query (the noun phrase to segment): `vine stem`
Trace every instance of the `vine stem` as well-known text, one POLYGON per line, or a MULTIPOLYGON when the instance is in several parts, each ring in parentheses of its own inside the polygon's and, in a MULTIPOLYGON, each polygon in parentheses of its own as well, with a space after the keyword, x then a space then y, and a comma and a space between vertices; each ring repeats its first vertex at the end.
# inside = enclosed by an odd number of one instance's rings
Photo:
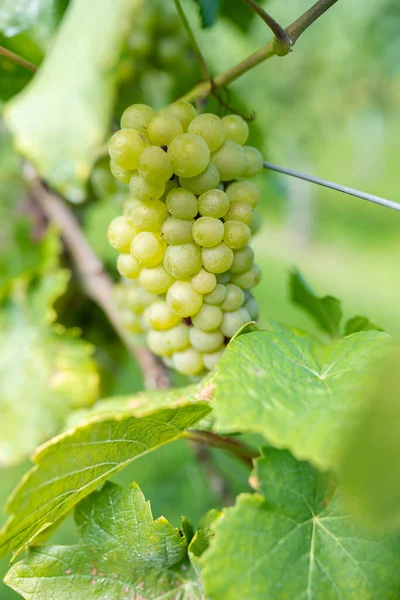
POLYGON ((211 432, 195 430, 189 430, 183 434, 183 437, 191 441, 225 450, 231 453, 245 464, 252 469, 253 467, 253 460, 259 456, 258 452, 232 437, 225 437, 211 432))
POLYGON ((26 179, 29 184, 31 196, 39 206, 50 222, 56 224, 59 228, 66 247, 73 261, 86 293, 103 311, 128 350, 133 354, 139 364, 144 378, 145 386, 152 389, 170 387, 169 371, 148 349, 135 346, 122 326, 117 309, 113 300, 113 285, 112 281, 104 269, 103 265, 86 240, 79 223, 77 219, 65 201, 47 187, 41 180, 32 166, 27 164, 24 169, 26 179))
POLYGON ((31 71, 32 72, 36 72, 38 67, 33 64, 15 53, 1 46, 0 47, 0 55, 1 55, 10 60, 31 71))
POLYGON ((205 98, 211 93, 213 89, 218 89, 228 85, 259 64, 274 56, 283 56, 289 53, 292 47, 297 41, 303 32, 339 0, 318 0, 313 6, 300 17, 285 29, 290 41, 290 45, 275 37, 266 45, 262 47, 244 60, 210 81, 204 81, 198 84, 191 90, 181 98, 188 101, 205 98))

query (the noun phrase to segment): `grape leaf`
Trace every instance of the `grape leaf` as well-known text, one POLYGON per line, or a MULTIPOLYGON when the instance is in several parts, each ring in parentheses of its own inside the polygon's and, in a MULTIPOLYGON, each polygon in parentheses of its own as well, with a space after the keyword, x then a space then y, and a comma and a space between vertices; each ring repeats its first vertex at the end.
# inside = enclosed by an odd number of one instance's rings
POLYGON ((195 0, 200 9, 200 13, 202 22, 202 26, 205 28, 210 27, 215 23, 218 13, 219 8, 222 0, 195 0))
POLYGON ((53 302, 64 292, 69 276, 67 272, 59 270, 42 277, 37 284, 29 287, 23 282, 14 288, 13 292, 0 308, 0 409, 2 417, 0 421, 0 465, 4 466, 22 459, 41 443, 61 429, 69 412, 73 409, 93 403, 97 397, 99 379, 96 365, 92 358, 93 347, 78 337, 76 331, 70 331, 58 324, 54 324, 55 314, 52 308, 53 302))
POLYGON ((378 372, 376 380, 371 388, 369 399, 344 453, 341 468, 342 483, 347 493, 349 507, 371 527, 380 530, 399 530, 400 524, 400 375, 399 367, 400 348, 397 346, 378 372))
POLYGON ((346 336, 361 331, 371 331, 369 330, 384 331, 381 327, 377 326, 370 322, 368 318, 360 316, 355 316, 347 321, 345 325, 345 329, 344 334, 346 336))
POLYGON ((42 446, 33 457, 35 465, 14 492, 9 501, 7 510, 12 515, 0 534, 0 557, 17 550, 32 540, 36 535, 59 519, 101 483, 142 455, 168 442, 178 438, 185 430, 199 421, 211 410, 206 403, 182 403, 172 408, 160 409, 141 417, 135 417, 130 414, 122 415, 118 418, 100 417, 55 438, 42 446))
POLYGON ((77 0, 69 6, 55 40, 40 69, 30 84, 5 107, 5 119, 14 136, 17 147, 21 153, 34 163, 42 176, 72 201, 81 202, 84 198, 84 187, 105 136, 112 107, 117 65, 124 40, 130 31, 135 12, 140 6, 139 0, 114 0, 111 11, 109 0, 96 0, 88 11, 86 0, 77 0))
POLYGON ((212 508, 202 519, 199 525, 199 529, 195 533, 189 544, 188 553, 191 563, 197 574, 200 574, 203 567, 202 556, 209 547, 214 535, 214 531, 210 528, 219 519, 223 516, 223 513, 212 508))
POLYGON ((309 460, 324 470, 338 467, 343 441, 352 429, 365 395, 365 387, 368 383, 372 362, 390 347, 391 337, 381 332, 361 332, 324 346, 308 338, 299 336, 282 328, 277 331, 253 332, 239 337, 229 344, 211 381, 215 411, 214 415, 218 430, 223 433, 235 431, 251 431, 261 433, 273 445, 290 449, 298 458, 309 460))
POLYGON ((305 310, 321 328, 334 337, 340 335, 340 324, 342 316, 340 301, 331 296, 326 296, 322 298, 318 298, 312 291, 307 283, 303 278, 299 272, 295 270, 290 274, 290 286, 291 300, 305 310))
POLYGON ((248 597, 253 600, 312 599, 336 600, 342 598, 349 600, 396 600, 400 584, 400 540, 399 536, 377 537, 360 528, 343 512, 340 491, 332 492, 328 478, 321 479, 320 474, 307 463, 296 461, 288 452, 270 448, 263 450, 262 456, 257 462, 257 475, 263 495, 240 495, 234 508, 226 510, 225 516, 216 523, 215 536, 208 551, 202 557, 203 566, 202 576, 207 597, 211 600, 235 600, 248 597))
POLYGON ((36 600, 68 600, 72 597, 89 597, 94 599, 115 598, 139 598, 143 600, 161 598, 176 598, 191 600, 203 598, 201 587, 192 570, 183 562, 187 553, 187 539, 162 516, 154 521, 150 507, 136 483, 126 489, 107 482, 100 492, 95 492, 81 502, 76 508, 75 517, 80 539, 77 546, 61 546, 39 547, 30 551, 27 558, 13 566, 6 577, 6 583, 25 598, 31 598, 33 593, 36 600))

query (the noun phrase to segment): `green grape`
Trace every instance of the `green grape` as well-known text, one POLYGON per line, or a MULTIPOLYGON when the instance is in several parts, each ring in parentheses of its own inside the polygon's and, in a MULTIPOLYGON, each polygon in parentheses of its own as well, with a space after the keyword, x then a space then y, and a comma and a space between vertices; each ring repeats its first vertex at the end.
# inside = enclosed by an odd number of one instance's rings
POLYGON ((165 190, 163 196, 161 197, 161 201, 166 202, 166 199, 170 191, 179 187, 179 185, 178 181, 174 178, 174 179, 167 181, 165 185, 165 190))
POLYGON ((222 304, 225 299, 227 294, 227 290, 225 285, 217 283, 215 289, 210 293, 204 296, 204 302, 211 305, 218 305, 222 304))
POLYGON ((127 200, 124 204, 124 213, 132 222, 137 230, 139 231, 160 232, 162 224, 167 216, 168 212, 165 204, 158 200, 143 202, 133 199, 129 199, 129 205, 127 200))
POLYGON ((202 264, 201 249, 197 244, 192 243, 174 246, 168 246, 165 252, 164 261, 164 267, 174 278, 181 280, 187 280, 192 278, 201 270, 202 264))
POLYGON ((261 215, 259 211, 255 210, 254 212, 253 219, 250 225, 250 229, 253 236, 254 235, 260 230, 261 226, 261 215))
POLYGON ((193 119, 197 116, 197 112, 193 105, 186 101, 183 100, 175 102, 166 108, 165 113, 174 117, 180 122, 184 131, 186 131, 189 125, 193 119))
POLYGON ((221 333, 228 338, 232 338, 242 326, 251 320, 250 316, 246 309, 240 307, 238 310, 230 312, 226 312, 223 314, 223 318, 221 326, 221 333))
POLYGON ((241 221, 235 221, 231 220, 224 223, 224 227, 225 231, 223 239, 226 245, 233 249, 238 249, 242 248, 247 245, 251 237, 251 233, 250 228, 246 224, 241 221))
POLYGON ((230 205, 229 199, 227 195, 224 191, 217 189, 213 189, 202 194, 198 199, 198 212, 203 216, 218 218, 224 217, 228 210, 230 205))
POLYGON ((121 182, 127 184, 129 184, 131 176, 132 176, 132 171, 131 171, 124 169, 116 164, 111 160, 110 161, 110 170, 115 179, 116 179, 121 182))
POLYGON ((201 251, 201 258, 204 268, 209 272, 218 274, 223 273, 229 269, 233 261, 233 257, 234 257, 232 249, 228 247, 225 243, 221 242, 220 244, 212 248, 203 248, 201 251))
POLYGON ((142 289, 137 286, 138 282, 133 280, 125 280, 122 285, 115 286, 114 291, 117 292, 116 297, 116 303, 118 307, 123 306, 138 314, 143 312, 144 308, 140 296, 140 290, 142 289), (131 284, 135 284, 134 286, 130 285, 128 287, 127 283, 131 284))
POLYGON ((198 329, 206 332, 215 330, 219 328, 222 322, 222 318, 223 314, 221 308, 217 306, 209 304, 203 304, 199 311, 196 315, 192 317, 192 322, 194 326, 198 329))
POLYGON ((109 169, 106 161, 100 160, 93 169, 90 178, 90 182, 96 196, 100 198, 106 198, 118 193, 121 189, 109 169))
POLYGON ((244 202, 248 204, 252 207, 256 207, 259 202, 260 198, 260 191, 259 186, 255 183, 251 181, 241 181, 232 183, 227 187, 226 192, 229 198, 232 203, 237 202, 244 202))
POLYGON ((135 170, 138 165, 138 160, 141 153, 149 144, 149 143, 145 137, 137 131, 132 129, 121 129, 113 135, 109 143, 109 152, 112 162, 116 165, 126 170, 135 170))
POLYGON ((223 116, 222 120, 226 133, 226 139, 232 140, 238 144, 243 145, 247 140, 249 133, 249 129, 248 125, 245 120, 241 117, 237 115, 228 115, 224 117, 223 116))
POLYGON ((145 134, 146 135, 148 125, 152 118, 156 115, 156 111, 148 105, 142 104, 134 104, 127 108, 122 114, 120 123, 121 129, 133 129, 145 134))
POLYGON ((216 166, 213 162, 210 162, 204 171, 198 175, 194 177, 187 177, 189 178, 180 177, 179 180, 180 185, 194 194, 199 195, 204 193, 217 187, 220 182, 220 178, 218 170, 216 166))
POLYGON ((130 249, 132 256, 138 260, 143 267, 154 267, 162 261, 164 254, 166 245, 165 243, 158 234, 150 232, 140 232, 135 237, 132 242, 130 249))
POLYGON ((168 217, 163 223, 161 231, 161 236, 168 245, 176 245, 185 244, 193 242, 192 231, 192 225, 196 222, 193 220, 191 221, 180 219, 173 217, 168 217))
POLYGON ((164 150, 158 146, 150 146, 141 153, 138 162, 138 167, 139 173, 147 182, 157 185, 162 183, 164 184, 172 177, 173 173, 171 162, 168 156, 164 150))
POLYGON ((218 330, 210 331, 207 332, 192 326, 189 330, 189 337, 191 345, 197 350, 201 352, 212 352, 216 351, 221 348, 224 342, 224 337, 222 333, 218 330))
POLYGON ((240 287, 245 290, 251 289, 257 286, 261 279, 261 271, 258 265, 254 264, 251 269, 243 273, 232 276, 232 283, 240 287))
POLYGON ((130 185, 130 189, 133 195, 138 199, 142 201, 151 201, 160 199, 164 193, 165 187, 165 183, 151 183, 139 175, 135 174, 131 176, 130 185))
POLYGON ((125 277, 129 279, 135 279, 139 277, 141 266, 139 262, 129 254, 120 254, 117 259, 117 269, 121 276, 125 277))
POLYGON ((250 178, 255 176, 263 171, 263 167, 264 161, 262 156, 260 152, 256 148, 249 146, 244 146, 244 150, 246 158, 246 167, 242 175, 242 176, 246 178, 250 178))
POLYGON ((138 334, 142 333, 142 321, 140 316, 128 310, 123 310, 120 314, 120 320, 124 328, 129 332, 138 334))
POLYGON ((249 204, 242 202, 235 202, 231 203, 230 207, 224 218, 225 221, 234 220, 241 221, 247 225, 251 224, 253 217, 253 208, 249 204))
POLYGON ((146 267, 141 269, 139 280, 142 287, 150 293, 160 295, 166 293, 170 286, 174 283, 175 279, 166 271, 162 265, 158 265, 154 267, 146 267))
POLYGON ((209 294, 213 292, 216 286, 217 282, 215 274, 209 273, 202 268, 201 271, 192 279, 191 283, 195 290, 202 294, 209 294))
POLYGON ((159 146, 169 146, 172 140, 183 133, 183 129, 179 120, 172 116, 167 114, 158 114, 150 122, 148 126, 148 136, 152 145, 159 146))
POLYGON ((191 122, 188 128, 189 132, 194 133, 202 137, 208 145, 211 152, 215 151, 224 143, 226 136, 225 126, 218 116, 210 113, 204 113, 195 117, 191 122))
POLYGON ((175 281, 167 291, 166 300, 168 304, 179 317, 185 318, 196 314, 201 308, 203 301, 203 296, 192 287, 191 282, 175 281))
POLYGON ((174 353, 173 358, 172 364, 177 371, 185 375, 192 376, 200 374, 204 369, 204 365, 201 353, 193 348, 189 348, 181 352, 174 353))
POLYGON ((219 350, 215 352, 211 353, 203 353, 203 361, 206 368, 206 369, 210 370, 214 369, 224 353, 225 347, 224 347, 219 350))
POLYGON ((164 331, 150 330, 147 334, 147 344, 150 350, 155 354, 161 356, 171 356, 174 352, 178 352, 184 350, 190 345, 189 332, 189 328, 182 323, 180 323, 169 329, 164 331))
POLYGON ((124 253, 129 253, 132 241, 138 232, 132 223, 123 216, 114 218, 109 225, 107 232, 107 237, 108 241, 113 248, 124 253))
POLYGON ((198 175, 204 171, 208 165, 210 157, 210 151, 205 141, 200 137, 191 133, 185 133, 173 139, 168 148, 168 156, 170 157, 174 173, 179 176, 188 178, 198 175))
POLYGON ((200 246, 207 248, 211 248, 220 244, 224 236, 224 224, 218 219, 210 217, 201 217, 195 221, 192 228, 192 235, 195 242, 200 246))
POLYGON ((166 197, 166 205, 169 212, 172 216, 177 218, 191 221, 198 214, 197 204, 197 200, 194 194, 185 189, 177 187, 179 188, 171 190, 166 197))
POLYGON ((226 286, 227 290, 227 294, 225 299, 221 306, 223 311, 234 311, 240 308, 244 302, 245 298, 244 293, 242 289, 236 285, 229 282, 226 286))
POLYGON ((221 181, 230 181, 241 176, 246 167, 246 159, 243 147, 233 141, 228 139, 224 143, 217 151, 213 153, 211 159, 216 165, 220 174, 221 181))
POLYGON ((155 301, 159 299, 158 296, 139 286, 138 289, 137 298, 137 302, 142 308, 141 307, 141 312, 155 301))
POLYGON ((257 320, 259 316, 259 312, 258 305, 255 299, 254 298, 250 298, 244 303, 243 308, 245 308, 249 314, 252 320, 255 321, 257 320))
POLYGON ((229 271, 227 271, 216 275, 217 281, 217 283, 224 284, 224 285, 230 282, 231 276, 231 272, 229 271))
POLYGON ((234 258, 233 262, 231 266, 231 272, 234 274, 243 273, 249 270, 253 266, 254 258, 254 251, 250 246, 246 246, 242 248, 234 251, 234 258))
POLYGON ((146 310, 145 314, 145 318, 148 324, 153 328, 159 330, 164 330, 169 329, 174 326, 178 323, 180 319, 167 303, 164 301, 160 300, 151 304, 146 310))

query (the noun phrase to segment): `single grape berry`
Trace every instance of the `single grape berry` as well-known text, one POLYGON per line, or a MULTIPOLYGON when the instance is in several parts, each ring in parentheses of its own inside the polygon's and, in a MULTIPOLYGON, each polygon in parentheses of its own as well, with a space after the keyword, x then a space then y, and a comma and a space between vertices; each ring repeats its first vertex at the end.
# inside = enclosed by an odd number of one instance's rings
POLYGON ((109 154, 114 164, 123 169, 128 170, 133 170, 137 168, 140 155, 142 152, 149 144, 147 140, 142 134, 135 130, 131 129, 121 129, 114 134, 109 143, 109 154))
POLYGON ((235 142, 228 139, 224 143, 217 151, 213 153, 211 159, 216 165, 220 174, 221 181, 230 181, 242 175, 246 167, 246 157, 242 146, 235 142))
POLYGON ((237 115, 228 115, 222 118, 222 122, 224 126, 226 134, 226 138, 235 142, 240 145, 244 145, 247 140, 249 133, 249 129, 248 125, 245 120, 241 117, 237 115))
MULTIPOLYGON (((174 138, 170 144, 168 150, 168 155, 171 161, 174 173, 179 176, 189 178, 198 175, 206 169, 208 165, 210 157, 210 151, 205 141, 198 135, 190 133, 186 133, 174 138)), ((244 152, 243 157, 244 160, 244 152)))

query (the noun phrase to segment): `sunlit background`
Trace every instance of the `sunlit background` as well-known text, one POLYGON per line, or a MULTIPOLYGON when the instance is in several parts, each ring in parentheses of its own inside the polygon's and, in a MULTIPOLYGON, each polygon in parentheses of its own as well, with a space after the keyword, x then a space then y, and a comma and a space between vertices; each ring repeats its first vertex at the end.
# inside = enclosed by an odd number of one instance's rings
MULTIPOLYGON (((341 0, 302 37, 288 57, 271 59, 232 84, 230 93, 222 98, 243 115, 255 113, 250 142, 259 147, 267 160, 400 202, 399 136, 400 130, 400 5, 397 0, 341 0)), ((316 332, 314 325, 289 299, 288 276, 291 268, 296 266, 320 295, 330 294, 341 299, 345 316, 364 315, 396 337, 400 335, 399 299, 400 213, 342 194, 267 171, 258 178, 263 190, 262 211, 264 224, 253 243, 264 276, 256 292, 263 322, 274 319, 316 332)), ((172 0, 147 0, 138 17, 118 69, 119 90, 113 119, 115 125, 124 107, 135 102, 146 102, 160 108, 189 89, 200 77, 191 48, 175 15, 172 0)), ((189 496, 193 498, 191 519, 195 520, 218 501, 206 486, 206 475, 199 470, 190 450, 181 441, 147 458, 140 485, 152 502, 155 516, 169 505, 168 518, 177 523, 189 496), (156 466, 165 476, 165 486, 156 486, 151 475, 156 466), (183 497, 175 497, 174 487, 177 480, 188 482, 179 486, 183 497)), ((272 37, 264 22, 253 14, 240 0, 224 0, 219 21, 212 29, 200 31, 197 10, 190 0, 184 4, 211 73, 216 75, 243 59, 272 37)), ((74 282, 66 298, 59 304, 60 320, 68 326, 81 326, 87 339, 95 343, 103 374, 103 386, 106 394, 127 393, 140 389, 141 383, 133 361, 110 343, 111 329, 97 308, 85 299, 74 282)), ((105 232, 109 221, 118 214, 122 192, 104 176, 104 161, 100 160, 88 186, 86 202, 75 208, 90 241, 115 278, 115 254, 106 243, 105 232)), ((0 36, 0 44, 39 64, 51 43, 69 0, 49 0, 32 27, 17 32, 11 23, 0 36)), ((10 237, 10 230, 28 210, 20 180, 20 162, 12 151, 4 126, 0 125, 0 233, 10 237)), ((0 58, 0 106, 28 83, 31 73, 0 58)), ((279 22, 286 26, 310 6, 310 0, 271 0, 263 4, 279 22)), ((26 463, 1 472, 1 504, 27 467, 26 463)), ((15 249, 0 243, 1 260, 13 262, 15 249)), ((0 584, 0 598, 6 600, 18 597, 0 584)), ((245 472, 242 479, 231 482, 237 492, 246 488, 245 472)), ((68 526, 60 531, 58 541, 71 541, 68 526)), ((35 232, 39 226, 34 214, 27 218, 35 232)), ((211 108, 223 112, 214 99, 211 108)), ((124 471, 123 481, 133 479, 124 471)), ((221 466, 229 474, 229 464, 221 466)))

